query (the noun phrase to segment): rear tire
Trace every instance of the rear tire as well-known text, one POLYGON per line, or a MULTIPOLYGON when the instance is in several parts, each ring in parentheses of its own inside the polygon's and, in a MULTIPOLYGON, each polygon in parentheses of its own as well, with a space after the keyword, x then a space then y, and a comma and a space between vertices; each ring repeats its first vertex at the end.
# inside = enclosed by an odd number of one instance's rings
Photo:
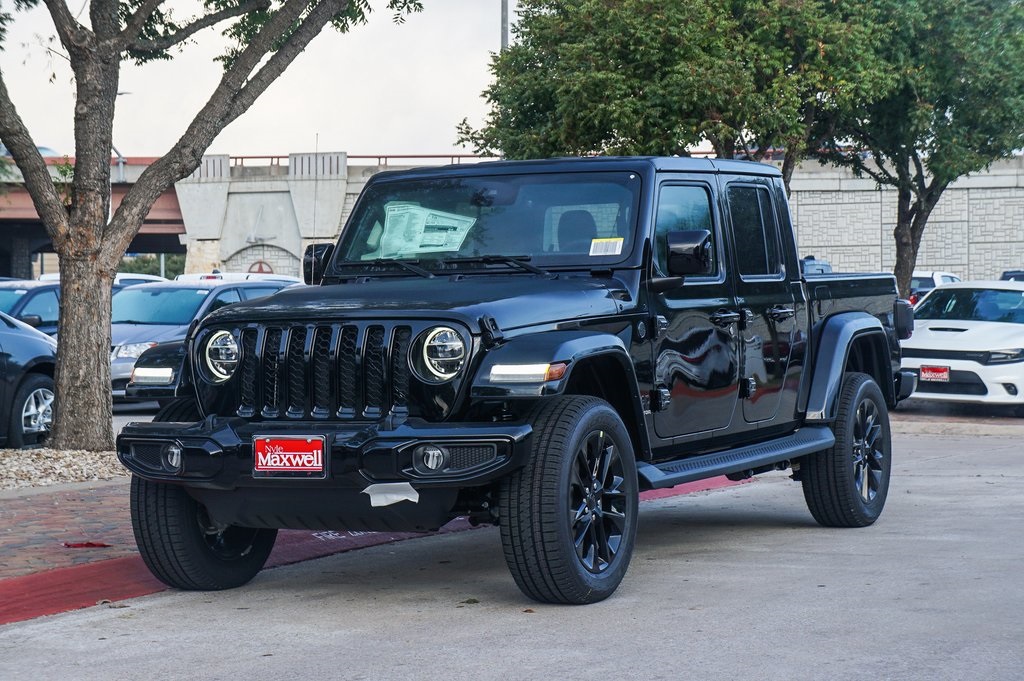
POLYGON ((875 522, 883 510, 887 496, 891 470, 891 438, 887 407, 880 388, 870 376, 862 373, 847 373, 843 380, 836 419, 832 427, 835 437, 833 448, 805 457, 801 464, 801 477, 804 496, 810 512, 819 524, 829 527, 865 527, 875 522))
MULTIPOLYGON (((245 585, 262 569, 275 543, 278 530, 249 528, 230 525, 217 525, 202 506, 180 485, 151 481, 132 476, 130 505, 133 529, 138 548, 146 565, 159 580, 172 587, 187 590, 221 590, 245 585)), ((172 401, 155 415, 154 421, 196 422, 202 418, 194 400, 186 398, 172 401)))
POLYGON ((545 400, 530 418, 533 428, 531 457, 524 467, 503 481, 500 510, 502 543, 507 564, 519 588, 530 598, 545 603, 586 604, 604 600, 616 590, 627 570, 635 542, 638 508, 638 483, 633 448, 622 419, 605 401, 593 397, 568 396, 545 400))

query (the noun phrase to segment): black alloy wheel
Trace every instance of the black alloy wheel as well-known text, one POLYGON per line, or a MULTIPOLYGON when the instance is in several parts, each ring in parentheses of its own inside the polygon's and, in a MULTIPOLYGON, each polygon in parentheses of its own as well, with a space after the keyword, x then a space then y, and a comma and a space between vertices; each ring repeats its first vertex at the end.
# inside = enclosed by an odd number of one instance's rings
POLYGON ((862 373, 846 373, 839 396, 836 418, 832 426, 836 441, 832 448, 806 457, 801 461, 800 474, 806 503, 816 521, 824 527, 863 527, 873 524, 880 515, 886 502, 892 465, 890 427, 886 402, 879 387, 872 377, 862 373))
POLYGON ((618 554, 627 529, 625 475, 618 447, 606 432, 597 430, 590 432, 577 449, 570 484, 570 528, 574 541, 576 554, 584 568, 591 573, 599 574, 608 569, 618 554))
POLYGON ((545 603, 584 604, 597 602, 610 596, 621 583, 629 564, 635 541, 638 511, 638 483, 632 443, 620 417, 606 401, 590 396, 562 396, 543 400, 528 419, 533 427, 531 456, 524 467, 503 481, 500 506, 501 536, 507 565, 521 591, 530 598, 545 603))

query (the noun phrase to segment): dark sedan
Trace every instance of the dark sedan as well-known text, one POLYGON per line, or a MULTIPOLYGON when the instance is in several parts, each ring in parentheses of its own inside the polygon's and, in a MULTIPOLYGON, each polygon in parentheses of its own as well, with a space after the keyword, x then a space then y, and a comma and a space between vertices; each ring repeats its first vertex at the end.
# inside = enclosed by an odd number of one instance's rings
POLYGON ((12 448, 41 443, 49 434, 52 422, 52 408, 54 396, 53 376, 56 360, 56 341, 26 324, 0 312, 0 444, 12 448))

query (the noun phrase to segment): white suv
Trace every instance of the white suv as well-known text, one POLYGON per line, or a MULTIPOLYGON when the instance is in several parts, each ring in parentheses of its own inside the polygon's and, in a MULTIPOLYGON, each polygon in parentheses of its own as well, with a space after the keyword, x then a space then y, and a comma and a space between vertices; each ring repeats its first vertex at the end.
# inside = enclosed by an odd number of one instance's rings
POLYGON ((910 288, 910 300, 911 304, 915 304, 931 290, 937 286, 944 284, 960 282, 962 278, 949 272, 913 270, 910 288))

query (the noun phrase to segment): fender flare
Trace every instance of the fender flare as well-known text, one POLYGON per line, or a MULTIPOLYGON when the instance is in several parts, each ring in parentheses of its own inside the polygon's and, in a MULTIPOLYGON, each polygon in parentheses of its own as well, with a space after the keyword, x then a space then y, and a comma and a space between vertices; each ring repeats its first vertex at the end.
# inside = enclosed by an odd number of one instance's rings
MULTIPOLYGON (((826 320, 819 335, 806 410, 806 422, 811 423, 829 423, 834 420, 840 391, 851 346, 856 340, 868 336, 877 336, 883 347, 888 349, 889 343, 885 328, 879 319, 865 312, 848 312, 835 315, 826 320)), ((882 372, 888 371, 890 375, 880 377, 879 386, 889 402, 893 401, 894 386, 888 356, 882 366, 882 372)))
POLYGON ((638 459, 645 457, 650 449, 646 420, 642 411, 640 390, 633 363, 625 343, 619 336, 605 332, 575 330, 571 331, 548 331, 516 337, 508 340, 486 354, 476 371, 471 386, 470 396, 473 400, 496 399, 534 399, 563 394, 571 380, 574 370, 589 359, 609 358, 619 363, 624 372, 633 413, 621 416, 631 418, 636 427, 638 459), (495 382, 490 379, 491 369, 497 365, 520 364, 549 364, 563 361, 567 366, 566 374, 560 379, 550 381, 518 382, 495 382))

